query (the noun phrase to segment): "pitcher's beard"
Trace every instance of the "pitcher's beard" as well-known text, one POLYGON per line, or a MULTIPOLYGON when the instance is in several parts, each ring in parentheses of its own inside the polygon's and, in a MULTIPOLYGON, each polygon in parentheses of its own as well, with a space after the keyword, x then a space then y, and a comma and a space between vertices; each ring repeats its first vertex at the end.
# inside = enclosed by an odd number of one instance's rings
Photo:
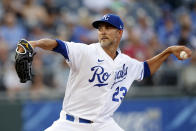
POLYGON ((101 41, 100 43, 103 48, 106 47, 108 47, 112 45, 112 42, 107 42, 109 41, 105 42, 101 41))

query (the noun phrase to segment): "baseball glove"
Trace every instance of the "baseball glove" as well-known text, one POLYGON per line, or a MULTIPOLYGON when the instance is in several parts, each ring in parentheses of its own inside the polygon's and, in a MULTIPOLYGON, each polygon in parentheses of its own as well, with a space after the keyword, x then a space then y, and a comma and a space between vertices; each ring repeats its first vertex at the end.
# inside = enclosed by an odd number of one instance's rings
POLYGON ((17 74, 20 79, 20 82, 23 83, 24 83, 29 80, 32 80, 32 63, 34 55, 36 54, 34 50, 28 41, 24 39, 23 39, 19 41, 17 45, 15 57, 15 67, 17 74), (19 52, 19 48, 23 48, 21 53, 21 49, 19 52))

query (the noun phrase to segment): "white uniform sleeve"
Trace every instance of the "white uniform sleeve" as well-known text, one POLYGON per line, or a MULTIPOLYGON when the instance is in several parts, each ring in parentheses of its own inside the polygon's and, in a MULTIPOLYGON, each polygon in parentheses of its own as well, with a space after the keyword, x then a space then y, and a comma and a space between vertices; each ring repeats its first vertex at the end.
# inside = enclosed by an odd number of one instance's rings
POLYGON ((135 72, 136 70, 135 80, 141 81, 142 79, 143 81, 144 75, 144 63, 139 61, 135 61, 135 72))
POLYGON ((134 80, 142 81, 141 80, 143 79, 144 75, 144 62, 141 62, 135 59, 131 58, 127 56, 125 59, 127 60, 128 58, 129 62, 129 73, 134 80))
POLYGON ((85 53, 87 52, 85 47, 88 45, 86 45, 81 43, 67 42, 59 40, 56 40, 58 44, 58 46, 52 50, 54 51, 62 54, 66 60, 66 61, 70 67, 70 68, 77 69, 79 68, 80 64, 81 63, 85 53))
POLYGON ((144 79, 142 78, 149 77, 151 74, 150 69, 148 63, 146 61, 142 62, 135 60, 134 61, 134 66, 135 64, 134 69, 136 74, 135 75, 135 80, 141 81, 142 80, 144 79))

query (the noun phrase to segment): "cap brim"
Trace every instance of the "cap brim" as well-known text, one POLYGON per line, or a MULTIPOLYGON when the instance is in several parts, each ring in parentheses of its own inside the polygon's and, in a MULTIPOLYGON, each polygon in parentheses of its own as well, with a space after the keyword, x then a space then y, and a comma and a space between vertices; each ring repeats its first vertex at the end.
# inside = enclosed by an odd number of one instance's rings
POLYGON ((107 23, 116 28, 120 30, 119 28, 109 22, 102 20, 97 20, 99 21, 94 21, 92 24, 93 27, 97 29, 98 29, 100 23, 107 23))
MULTIPOLYGON (((102 23, 108 23, 108 22, 100 20, 96 21, 95 20, 92 24, 94 28, 98 29, 99 24, 102 23)), ((110 24, 110 23, 109 22, 109 24, 110 24)))

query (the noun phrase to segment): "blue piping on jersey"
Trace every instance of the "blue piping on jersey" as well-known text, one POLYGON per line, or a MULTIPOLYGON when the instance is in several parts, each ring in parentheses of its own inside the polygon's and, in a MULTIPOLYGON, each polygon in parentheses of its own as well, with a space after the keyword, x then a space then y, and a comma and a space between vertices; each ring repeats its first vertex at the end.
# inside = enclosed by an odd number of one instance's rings
POLYGON ((67 44, 62 41, 58 39, 56 39, 57 44, 58 43, 57 47, 54 48, 53 51, 57 52, 63 55, 65 59, 67 59, 69 61, 68 53, 69 53, 68 49, 67 44))
POLYGON ((145 60, 144 65, 144 78, 150 76, 151 74, 149 66, 147 62, 145 60))

